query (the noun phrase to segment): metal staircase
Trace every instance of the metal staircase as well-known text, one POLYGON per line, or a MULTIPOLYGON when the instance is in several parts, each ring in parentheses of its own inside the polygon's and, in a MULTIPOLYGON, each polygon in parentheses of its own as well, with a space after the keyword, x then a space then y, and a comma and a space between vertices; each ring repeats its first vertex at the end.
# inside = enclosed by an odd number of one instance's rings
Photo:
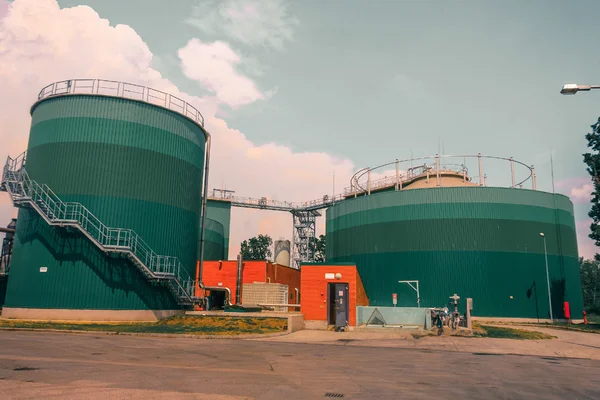
POLYGON ((162 282, 168 286, 180 305, 193 305, 201 302, 201 298, 195 296, 195 282, 176 257, 157 255, 132 229, 115 228, 107 227, 99 219, 80 203, 74 202, 63 202, 47 185, 38 183, 30 178, 25 168, 26 158, 26 152, 14 159, 8 156, 0 182, 0 191, 8 192, 15 207, 31 207, 50 225, 77 229, 101 250, 109 254, 122 254, 134 264, 150 282, 162 282))

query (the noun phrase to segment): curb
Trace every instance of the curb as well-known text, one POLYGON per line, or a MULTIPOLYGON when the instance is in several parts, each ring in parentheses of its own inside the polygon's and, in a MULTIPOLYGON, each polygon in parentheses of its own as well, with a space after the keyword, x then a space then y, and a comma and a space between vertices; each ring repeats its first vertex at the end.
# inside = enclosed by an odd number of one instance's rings
POLYGON ((228 335, 193 334, 150 333, 138 332, 127 332, 105 331, 70 330, 50 329, 22 328, 12 328, 0 327, 0 331, 14 331, 37 332, 62 333, 79 334, 88 334, 114 336, 135 336, 148 337, 173 338, 208 339, 239 340, 261 338, 268 338, 289 335, 291 332, 282 332, 263 334, 250 334, 228 335))

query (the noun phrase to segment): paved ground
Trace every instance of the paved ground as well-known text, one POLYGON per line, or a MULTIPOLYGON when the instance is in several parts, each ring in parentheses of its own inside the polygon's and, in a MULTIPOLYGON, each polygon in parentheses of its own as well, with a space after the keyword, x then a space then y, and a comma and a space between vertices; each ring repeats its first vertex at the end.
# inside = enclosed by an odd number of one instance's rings
POLYGON ((351 346, 386 347, 420 350, 439 350, 451 352, 483 353, 525 355, 553 357, 584 358, 596 360, 600 360, 600 334, 525 326, 516 326, 516 328, 534 330, 558 337, 553 340, 524 340, 456 337, 457 336, 433 336, 425 337, 415 340, 410 331, 398 329, 358 329, 352 332, 343 332, 339 333, 327 331, 305 330, 267 340, 275 342, 288 343, 334 344, 340 339, 351 339, 346 345, 351 346))
POLYGON ((325 392, 343 393, 345 398, 384 399, 598 399, 600 395, 600 360, 481 354, 399 348, 360 346, 356 342, 340 341, 336 339, 350 339, 343 334, 327 344, 310 344, 277 342, 280 338, 265 340, 244 340, 165 338, 107 335, 0 331, 0 391, 2 399, 54 398, 111 399, 137 398, 216 399, 323 399, 325 392))

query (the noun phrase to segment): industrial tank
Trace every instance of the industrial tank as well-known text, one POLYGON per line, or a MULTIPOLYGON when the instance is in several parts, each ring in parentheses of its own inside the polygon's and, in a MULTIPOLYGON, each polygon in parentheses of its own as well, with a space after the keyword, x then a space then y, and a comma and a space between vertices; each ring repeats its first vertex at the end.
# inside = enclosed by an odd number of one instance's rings
POLYGON ((274 259, 276 264, 287 266, 290 267, 290 253, 291 245, 289 240, 280 239, 274 242, 274 259))
MULTIPOLYGON (((209 198, 206 207, 205 237, 204 260, 213 261, 227 260, 229 252, 229 238, 231 214, 231 200, 215 198, 209 198)), ((200 239, 199 238, 197 260, 200 260, 200 239)))
POLYGON ((569 301, 572 318, 580 318, 583 307, 573 206, 567 196, 520 188, 515 183, 510 188, 481 186, 415 188, 385 191, 349 198, 328 208, 326 218, 327 262, 355 262, 372 306, 392 306, 392 293, 398 293, 398 306, 417 306, 416 293, 410 286, 399 281, 419 280, 420 306, 437 307, 446 305, 450 296, 456 293, 463 299, 474 298, 473 315, 489 317, 548 318, 549 314, 544 243, 543 232, 546 242, 554 318, 563 317, 563 301, 569 301))
MULTIPOLYGON (((55 84, 49 94, 43 91, 31 110, 32 120, 27 154, 26 169, 32 179, 49 187, 64 202, 79 202, 107 226, 131 229, 139 235, 156 254, 176 257, 192 277, 195 273, 205 149, 206 133, 197 120, 184 116, 187 104, 162 92, 123 83, 114 83, 114 95, 101 94, 102 84, 110 89, 111 82, 95 80, 90 88, 94 94, 78 93, 73 86, 82 82, 68 81, 67 87, 55 84), (164 106, 150 104, 153 96, 164 96, 164 106), (144 101, 129 98, 137 89, 144 101), (176 103, 183 104, 183 111, 177 112, 176 103)), ((127 259, 104 253, 77 230, 50 226, 32 208, 20 208, 5 308, 15 316, 45 315, 78 316, 63 310, 175 310, 181 307, 166 286, 153 284, 127 259), (58 314, 39 312, 58 309, 58 314)), ((148 313, 120 313, 127 319, 147 319, 148 313)))

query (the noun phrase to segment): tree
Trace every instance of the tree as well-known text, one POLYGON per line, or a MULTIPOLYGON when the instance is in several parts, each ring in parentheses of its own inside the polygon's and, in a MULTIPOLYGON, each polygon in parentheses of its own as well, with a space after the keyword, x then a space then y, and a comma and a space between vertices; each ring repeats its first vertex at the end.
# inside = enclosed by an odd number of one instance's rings
POLYGON ((326 243, 326 239, 325 235, 321 235, 317 238, 312 238, 310 245, 311 250, 314 255, 314 262, 325 262, 326 243))
POLYGON ((258 236, 245 240, 241 243, 241 252, 243 260, 269 260, 272 256, 271 247, 273 242, 271 236, 259 234, 258 236))
POLYGON ((600 309, 600 263, 595 260, 585 260, 582 258, 579 259, 580 265, 580 270, 582 287, 584 308, 589 312, 593 312, 597 313, 600 309))
MULTIPOLYGON (((584 162, 586 164, 588 172, 592 178, 592 182, 594 186, 591 202, 592 206, 588 214, 592 219, 592 223, 590 227, 591 232, 588 236, 595 241, 596 246, 600 246, 600 177, 597 175, 600 170, 600 117, 597 122, 591 126, 592 132, 585 135, 588 142, 588 146, 591 150, 591 152, 583 154, 584 162)), ((595 259, 600 262, 600 255, 596 253, 595 259)))

